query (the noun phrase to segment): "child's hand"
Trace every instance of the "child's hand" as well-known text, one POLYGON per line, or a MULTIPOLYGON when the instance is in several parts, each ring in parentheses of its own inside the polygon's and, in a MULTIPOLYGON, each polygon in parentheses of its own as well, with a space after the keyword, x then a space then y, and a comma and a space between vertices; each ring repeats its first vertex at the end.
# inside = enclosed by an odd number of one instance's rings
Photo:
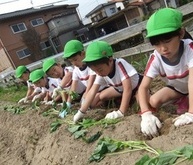
POLYGON ((162 125, 158 118, 153 115, 151 111, 148 111, 146 112, 141 115, 142 119, 141 124, 141 130, 144 135, 152 137, 155 137, 159 135, 158 132, 158 128, 159 130, 162 126, 162 125))
POLYGON ((188 124, 193 123, 193 114, 191 113, 187 113, 189 112, 186 113, 181 115, 173 120, 174 124, 176 127, 188 124))
POLYGON ((39 95, 35 95, 32 100, 32 102, 34 102, 42 97, 39 95))
POLYGON ((116 111, 115 111, 108 113, 105 117, 105 119, 114 119, 122 117, 124 117, 123 113, 119 110, 116 111))
POLYGON ((25 97, 21 99, 18 101, 18 104, 27 103, 28 100, 27 97, 25 97))
POLYGON ((74 115, 73 119, 74 123, 76 123, 84 117, 85 113, 84 114, 81 110, 77 110, 79 111, 74 115))
POLYGON ((59 85, 58 87, 54 89, 51 97, 54 98, 56 98, 58 96, 60 91, 62 91, 62 89, 59 85))

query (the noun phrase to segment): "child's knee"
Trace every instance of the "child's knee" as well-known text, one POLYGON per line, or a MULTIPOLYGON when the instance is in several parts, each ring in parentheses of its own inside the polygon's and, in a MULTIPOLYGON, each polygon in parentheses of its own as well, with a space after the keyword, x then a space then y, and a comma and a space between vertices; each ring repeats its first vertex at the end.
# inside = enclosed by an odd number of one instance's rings
POLYGON ((150 97, 150 101, 149 102, 151 106, 151 107, 155 108, 159 107, 160 103, 158 99, 154 97, 150 97))

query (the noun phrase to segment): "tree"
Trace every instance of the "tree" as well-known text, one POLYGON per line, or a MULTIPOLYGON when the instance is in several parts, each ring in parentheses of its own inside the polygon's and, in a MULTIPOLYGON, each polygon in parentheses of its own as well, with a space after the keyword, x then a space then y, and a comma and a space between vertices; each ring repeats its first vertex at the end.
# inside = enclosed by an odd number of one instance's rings
POLYGON ((30 55, 29 58, 31 61, 35 61, 42 58, 43 57, 43 53, 42 53, 40 45, 41 37, 39 33, 33 28, 31 27, 26 28, 28 29, 27 31, 23 32, 21 36, 22 38, 23 43, 27 46, 31 53, 31 57, 30 55))

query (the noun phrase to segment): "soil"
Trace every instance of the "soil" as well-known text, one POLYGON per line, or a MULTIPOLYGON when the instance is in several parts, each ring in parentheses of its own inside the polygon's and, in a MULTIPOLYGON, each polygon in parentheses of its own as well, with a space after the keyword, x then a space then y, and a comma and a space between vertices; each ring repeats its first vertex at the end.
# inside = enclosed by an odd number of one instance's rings
MULTIPOLYGON (((93 152, 99 140, 89 144, 81 139, 75 139, 73 135, 67 130, 69 124, 63 124, 54 132, 50 134, 50 123, 54 120, 53 118, 45 117, 41 114, 42 112, 33 109, 27 104, 27 111, 22 114, 16 114, 3 110, 3 106, 15 104, 12 103, 0 101, 1 105, 0 116, 0 165, 87 165, 89 158, 93 152)), ((176 116, 173 112, 173 107, 167 106, 167 112, 166 108, 159 111, 158 117, 163 122, 163 126, 160 132, 160 136, 156 137, 152 139, 148 139, 144 136, 142 134, 140 130, 140 116, 136 113, 131 112, 119 122, 104 129, 99 126, 90 127, 89 132, 90 135, 102 130, 102 134, 100 138, 105 137, 109 137, 115 139, 125 141, 132 140, 143 140, 155 149, 166 151, 172 150, 193 143, 193 126, 189 125, 183 126, 179 128, 175 128, 172 121, 176 116)), ((107 156, 99 162, 92 162, 91 165, 133 165, 143 156, 147 154, 150 156, 146 151, 138 151, 134 152, 128 152, 124 154, 119 154, 111 156, 107 156)), ((112 109, 95 109, 88 112, 86 116, 87 117, 98 119, 103 118, 107 112, 114 110, 112 109)), ((186 161, 180 164, 183 165, 192 165, 193 161, 186 161)), ((49 107, 41 107, 41 110, 45 111, 49 107)), ((72 120, 72 116, 68 116, 68 120, 72 120)))

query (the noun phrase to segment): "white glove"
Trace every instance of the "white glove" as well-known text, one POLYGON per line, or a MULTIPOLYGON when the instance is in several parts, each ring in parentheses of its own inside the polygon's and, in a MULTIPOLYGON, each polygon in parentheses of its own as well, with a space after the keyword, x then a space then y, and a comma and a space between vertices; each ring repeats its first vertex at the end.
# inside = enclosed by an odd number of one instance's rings
POLYGON ((173 120, 174 124, 176 127, 188 124, 193 123, 193 114, 186 112, 186 113, 181 115, 173 120))
POLYGON ((18 101, 18 104, 27 103, 27 97, 25 97, 21 99, 18 101))
POLYGON ((158 118, 153 115, 152 112, 148 111, 146 112, 141 115, 142 119, 141 124, 141 129, 142 133, 146 135, 147 136, 154 137, 158 136, 158 128, 159 130, 162 126, 162 125, 158 118))
POLYGON ((123 113, 119 110, 116 111, 115 111, 108 113, 105 117, 105 119, 114 119, 122 117, 124 117, 123 113))
POLYGON ((34 102, 42 97, 39 95, 35 95, 32 100, 32 102, 34 102))
POLYGON ((54 98, 56 98, 58 96, 60 91, 62 91, 62 89, 59 85, 58 87, 54 89, 51 97, 54 98))
POLYGON ((54 103, 54 101, 52 100, 51 101, 47 101, 46 100, 45 105, 53 105, 54 103))
POLYGON ((74 116, 73 119, 74 123, 76 123, 83 118, 85 114, 83 113, 79 110, 78 111, 74 116))

